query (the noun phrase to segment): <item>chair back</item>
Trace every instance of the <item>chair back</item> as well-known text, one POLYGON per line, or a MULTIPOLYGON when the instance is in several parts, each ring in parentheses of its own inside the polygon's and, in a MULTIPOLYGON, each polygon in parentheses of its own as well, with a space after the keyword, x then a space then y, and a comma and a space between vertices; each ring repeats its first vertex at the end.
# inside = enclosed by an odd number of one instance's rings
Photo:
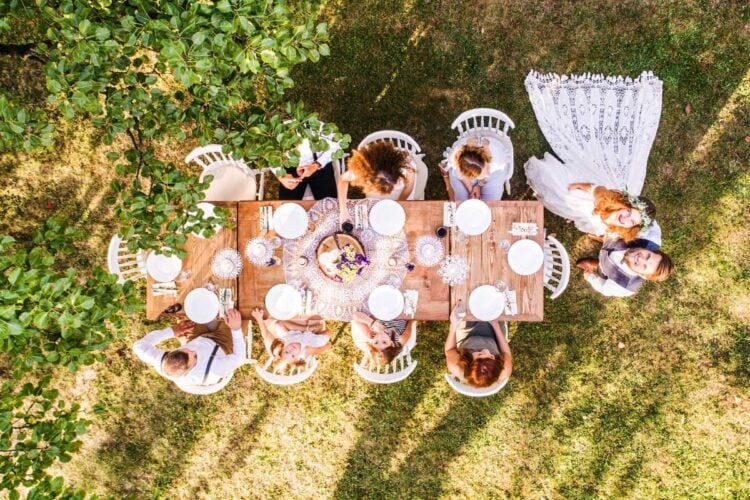
POLYGON ((263 365, 255 364, 256 371, 261 378, 267 382, 276 385, 286 386, 300 383, 306 380, 314 373, 319 363, 315 357, 308 358, 306 364, 302 367, 294 367, 287 373, 280 373, 272 367, 273 358, 269 353, 266 361, 263 365))
POLYGON ((515 126, 512 120, 504 113, 498 110, 490 108, 475 108, 461 113, 452 123, 451 128, 458 132, 459 138, 478 131, 495 132, 502 135, 508 135, 508 131, 515 126))
POLYGON ((570 274, 570 260, 567 251, 559 241, 552 236, 547 236, 544 243, 544 285, 551 293, 550 298, 554 299, 561 295, 568 285, 570 274))
POLYGON ((110 241, 108 249, 107 262, 109 272, 118 276, 118 282, 123 283, 127 281, 135 281, 146 278, 145 254, 142 249, 134 253, 130 252, 127 247, 126 241, 115 234, 110 241))
POLYGON ((210 187, 206 191, 206 200, 217 201, 263 200, 264 171, 255 170, 247 166, 244 160, 234 158, 231 154, 223 152, 223 146, 216 144, 195 148, 185 159, 186 164, 194 163, 203 169, 199 178, 202 182, 206 175, 213 175, 210 187))
POLYGON ((465 396, 474 397, 485 397, 498 393, 507 383, 510 378, 507 378, 503 381, 484 388, 477 388, 461 382, 458 378, 449 373, 445 373, 445 378, 449 385, 457 392, 465 396))
POLYGON ((381 130, 368 135, 359 143, 358 148, 361 148, 369 144, 380 141, 387 141, 392 143, 398 148, 407 150, 412 156, 416 168, 415 183, 413 189, 413 194, 409 199, 416 200, 424 200, 425 195, 425 191, 428 175, 428 170, 422 159, 425 155, 421 153, 421 148, 415 140, 410 136, 402 132, 393 130, 381 130))
POLYGON ((418 362, 412 358, 411 353, 416 344, 416 322, 413 322, 411 335, 407 343, 400 354, 396 357, 387 365, 381 367, 374 363, 368 354, 364 353, 360 362, 355 361, 353 365, 356 373, 361 377, 371 383, 386 384, 399 382, 405 379, 414 372, 418 362))

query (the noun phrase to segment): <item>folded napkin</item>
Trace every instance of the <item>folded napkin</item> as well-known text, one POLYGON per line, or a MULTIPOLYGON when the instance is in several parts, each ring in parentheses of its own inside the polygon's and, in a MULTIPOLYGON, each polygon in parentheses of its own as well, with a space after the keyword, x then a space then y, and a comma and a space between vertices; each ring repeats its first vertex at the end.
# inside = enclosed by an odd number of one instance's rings
POLYGON ((511 228, 510 233, 516 236, 535 236, 538 231, 538 225, 535 223, 525 223, 513 222, 511 228))
POLYGON ((417 290, 409 289, 411 290, 404 290, 403 293, 405 301, 404 310, 404 314, 414 319, 417 309, 419 295, 417 290))
POLYGON ((445 202, 443 208, 443 225, 447 227, 454 227, 456 223, 455 222, 456 202, 445 202))
POLYGON ((503 293, 505 293, 506 302, 505 313, 508 315, 518 315, 518 309, 516 291, 514 290, 507 290, 503 293))

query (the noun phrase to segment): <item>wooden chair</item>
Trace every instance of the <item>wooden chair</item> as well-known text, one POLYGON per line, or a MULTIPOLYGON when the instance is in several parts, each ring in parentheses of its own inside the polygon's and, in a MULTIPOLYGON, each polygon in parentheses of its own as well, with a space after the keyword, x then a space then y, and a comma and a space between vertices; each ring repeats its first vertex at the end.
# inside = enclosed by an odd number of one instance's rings
MULTIPOLYGON (((463 383, 456 377, 450 373, 446 373, 445 378, 448 384, 457 392, 465 396, 472 397, 486 397, 497 393, 508 383, 509 378, 494 384, 488 387, 479 388, 463 383)), ((508 338, 508 327, 507 322, 502 322, 500 325, 507 340, 508 338)))
POLYGON ((368 354, 364 353, 361 362, 355 361, 353 365, 356 373, 361 377, 371 383, 388 384, 399 382, 407 378, 415 369, 417 365, 417 361, 412 358, 411 353, 416 344, 416 338, 417 334, 416 327, 417 322, 412 322, 412 332, 407 344, 403 348, 402 352, 387 365, 381 367, 374 363, 368 354))
POLYGON ((262 200, 264 191, 264 172, 252 169, 242 160, 234 159, 231 154, 224 153, 221 145, 213 144, 196 148, 184 159, 187 164, 194 163, 203 169, 200 178, 201 182, 207 174, 213 176, 210 186, 205 192, 206 200, 217 201, 262 200))
POLYGON ((123 283, 127 281, 135 281, 146 278, 146 260, 145 253, 142 249, 132 254, 128 249, 125 240, 116 235, 111 238, 108 249, 107 263, 109 272, 118 276, 118 283, 123 283))
POLYGON ((474 108, 460 114, 454 121, 451 126, 458 134, 458 139, 474 134, 484 136, 491 135, 500 141, 507 150, 507 154, 505 160, 509 167, 505 182, 505 188, 508 195, 511 195, 510 180, 513 174, 513 148, 512 143, 508 135, 509 130, 514 128, 514 123, 506 114, 498 110, 490 108, 474 108))
POLYGON ((388 141, 394 144, 398 148, 407 150, 412 156, 417 170, 415 180, 413 200, 424 200, 425 195, 425 191, 428 175, 428 171, 423 159, 424 155, 421 151, 420 147, 414 139, 408 135, 402 132, 393 130, 381 130, 368 135, 359 143, 358 148, 361 148, 371 143, 381 141, 388 141))
POLYGON ((570 260, 567 251, 559 241, 552 236, 547 236, 544 243, 544 287, 551 291, 550 299, 554 299, 561 295, 568 285, 570 274, 570 260))

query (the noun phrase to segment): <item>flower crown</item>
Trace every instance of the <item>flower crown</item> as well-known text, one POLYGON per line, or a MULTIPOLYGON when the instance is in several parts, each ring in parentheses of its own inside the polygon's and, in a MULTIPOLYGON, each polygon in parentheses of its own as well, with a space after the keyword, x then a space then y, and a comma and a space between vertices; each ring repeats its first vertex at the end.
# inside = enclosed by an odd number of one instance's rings
POLYGON ((626 191, 622 192, 628 201, 628 202, 634 209, 638 210, 641 216, 641 221, 640 226, 642 229, 646 229, 652 225, 654 221, 647 213, 648 208, 646 202, 637 196, 631 195, 626 191))

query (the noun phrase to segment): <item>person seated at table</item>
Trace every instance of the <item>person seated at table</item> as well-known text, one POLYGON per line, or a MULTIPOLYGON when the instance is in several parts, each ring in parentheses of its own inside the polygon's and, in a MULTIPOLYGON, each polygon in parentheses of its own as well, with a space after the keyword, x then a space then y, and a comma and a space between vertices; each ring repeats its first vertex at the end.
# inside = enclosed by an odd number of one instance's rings
POLYGON ((510 377, 512 370, 512 357, 510 348, 498 321, 485 322, 473 321, 468 322, 463 320, 463 316, 459 311, 462 306, 459 302, 451 314, 449 333, 444 346, 447 367, 450 373, 466 384, 479 388, 488 387, 497 382, 502 383, 510 377))
POLYGON ((398 148, 389 141, 377 141, 360 148, 353 150, 347 166, 347 171, 339 177, 338 192, 341 219, 341 223, 349 218, 346 209, 349 184, 361 188, 367 198, 401 200, 414 200, 416 180, 416 168, 414 160, 408 150, 398 148))
POLYGON ((331 349, 330 338, 330 331, 326 329, 323 321, 317 317, 313 317, 296 321, 282 321, 274 319, 265 319, 265 311, 261 308, 256 308, 252 311, 252 315, 258 323, 264 342, 267 351, 274 359, 272 366, 276 373, 285 373, 295 367, 304 367, 310 357, 314 357, 331 349))
POLYGON ((170 380, 177 382, 181 388, 208 386, 219 383, 245 362, 246 343, 241 327, 241 316, 238 310, 230 310, 222 323, 216 322, 216 326, 198 325, 189 320, 183 321, 169 328, 153 331, 134 343, 133 350, 137 357, 147 364, 152 366, 159 374, 170 380), (183 344, 180 348, 166 351, 156 347, 161 341, 176 337, 183 344))
POLYGON ((327 136, 321 134, 321 138, 328 143, 328 149, 319 153, 313 152, 309 140, 305 138, 296 148, 299 159, 298 167, 287 167, 284 174, 278 177, 280 183, 279 190, 279 200, 302 200, 308 185, 315 200, 319 200, 328 197, 336 198, 337 194, 337 188, 332 157, 335 152, 341 149, 339 144, 333 141, 327 136))
MULTIPOLYGON (((584 277, 596 291, 605 296, 626 297, 634 295, 646 280, 659 282, 667 279, 674 268, 671 259, 660 250, 660 245, 655 241, 643 238, 628 242, 614 238, 605 241, 599 253, 599 258, 583 258, 578 260, 576 266, 584 271, 584 277)), ((660 232, 658 236, 660 242, 660 232)))
POLYGON ((506 178, 509 166, 505 162, 505 146, 497 139, 491 136, 483 137, 470 136, 462 138, 455 142, 448 153, 447 159, 441 165, 441 171, 452 201, 463 201, 469 199, 480 199, 486 201, 494 201, 502 198, 506 178))
POLYGON ((352 318, 351 329, 354 344, 362 351, 378 366, 384 366, 390 363, 403 351, 403 347, 407 344, 412 334, 412 329, 413 320, 403 320, 381 321, 357 310, 352 318))

